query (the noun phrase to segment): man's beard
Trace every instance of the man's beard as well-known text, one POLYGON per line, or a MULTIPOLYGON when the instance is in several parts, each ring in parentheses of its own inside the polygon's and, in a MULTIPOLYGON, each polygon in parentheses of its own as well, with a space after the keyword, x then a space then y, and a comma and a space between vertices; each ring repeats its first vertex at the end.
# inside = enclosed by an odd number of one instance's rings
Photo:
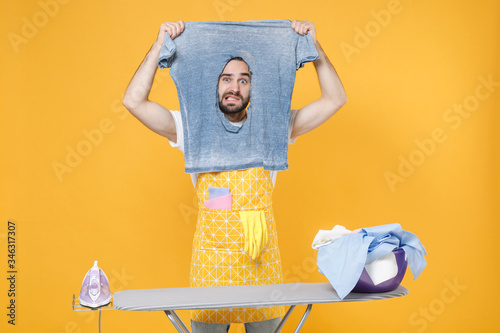
POLYGON ((223 95, 219 101, 219 107, 221 111, 225 114, 236 114, 241 112, 245 110, 247 107, 249 103, 249 98, 245 100, 240 94, 233 94, 229 93, 224 95, 223 95), (239 98, 241 102, 241 106, 234 105, 230 106, 228 106, 223 104, 224 98, 228 96, 235 96, 239 98))

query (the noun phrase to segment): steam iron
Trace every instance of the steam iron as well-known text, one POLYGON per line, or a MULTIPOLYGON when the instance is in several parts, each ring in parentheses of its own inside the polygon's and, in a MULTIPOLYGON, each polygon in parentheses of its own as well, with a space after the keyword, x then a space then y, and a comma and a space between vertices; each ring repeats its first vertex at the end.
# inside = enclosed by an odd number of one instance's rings
POLYGON ((109 285, 109 281, 107 277, 103 271, 98 266, 98 261, 95 261, 93 266, 87 273, 83 280, 79 299, 81 305, 95 309, 101 307, 110 303, 111 298, 111 294, 109 285))

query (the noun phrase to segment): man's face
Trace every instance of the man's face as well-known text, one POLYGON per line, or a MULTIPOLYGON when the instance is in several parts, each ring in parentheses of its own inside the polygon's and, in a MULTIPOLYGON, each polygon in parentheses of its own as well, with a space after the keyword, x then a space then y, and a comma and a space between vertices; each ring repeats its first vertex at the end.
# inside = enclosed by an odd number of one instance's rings
POLYGON ((219 78, 219 106, 222 112, 226 114, 235 114, 246 110, 249 103, 250 95, 251 81, 250 83, 251 75, 248 66, 244 61, 238 60, 231 60, 226 65, 222 73, 219 78))

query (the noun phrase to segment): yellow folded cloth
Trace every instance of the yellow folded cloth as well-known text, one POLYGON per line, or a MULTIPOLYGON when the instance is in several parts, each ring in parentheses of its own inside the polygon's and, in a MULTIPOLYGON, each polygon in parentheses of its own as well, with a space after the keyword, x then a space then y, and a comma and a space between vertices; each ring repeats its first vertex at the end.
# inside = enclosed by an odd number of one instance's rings
POLYGON ((264 211, 240 211, 240 218, 243 226, 245 237, 245 242, 244 251, 254 260, 258 257, 260 253, 265 247, 268 241, 268 233, 266 220, 264 211))

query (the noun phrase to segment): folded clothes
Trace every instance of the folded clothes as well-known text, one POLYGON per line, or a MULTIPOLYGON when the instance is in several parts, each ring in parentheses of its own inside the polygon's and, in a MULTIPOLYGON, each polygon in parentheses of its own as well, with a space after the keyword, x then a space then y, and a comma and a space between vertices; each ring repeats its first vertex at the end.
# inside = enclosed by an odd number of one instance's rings
POLYGON ((420 275, 426 265, 424 255, 427 254, 425 249, 416 236, 410 232, 402 230, 400 224, 390 224, 367 228, 363 228, 358 232, 348 234, 334 240, 330 243, 319 247, 318 251, 317 262, 320 272, 325 275, 337 292, 341 300, 353 289, 360 277, 365 265, 387 255, 394 250, 400 248, 404 250, 408 261, 408 265, 415 279, 420 275))
POLYGON ((371 262, 366 264, 364 268, 374 285, 376 286, 386 281, 395 277, 398 273, 398 267, 396 257, 394 252, 390 252, 386 255, 378 258, 371 262))
POLYGON ((321 246, 329 244, 335 240, 341 237, 351 233, 351 231, 342 226, 338 225, 337 225, 331 230, 319 230, 319 231, 315 237, 312 244, 312 248, 316 250, 321 246))
POLYGON ((230 194, 230 190, 229 188, 219 187, 214 187, 210 186, 209 188, 208 186, 209 198, 210 199, 214 199, 218 197, 230 194))
POLYGON ((204 203, 206 208, 213 209, 232 209, 232 194, 227 194, 229 195, 225 195, 217 197, 213 199, 206 200, 204 203))

